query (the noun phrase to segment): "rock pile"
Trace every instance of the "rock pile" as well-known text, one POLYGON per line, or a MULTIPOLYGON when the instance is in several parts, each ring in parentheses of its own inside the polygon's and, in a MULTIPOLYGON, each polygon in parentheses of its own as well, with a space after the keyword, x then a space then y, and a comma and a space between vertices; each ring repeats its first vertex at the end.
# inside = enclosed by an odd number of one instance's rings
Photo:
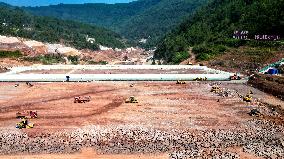
POLYGON ((243 128, 239 129, 225 130, 205 130, 185 131, 181 132, 177 130, 170 131, 168 132, 144 128, 127 126, 113 126, 105 127, 93 126, 85 127, 81 129, 64 131, 52 134, 39 134, 34 137, 30 137, 26 134, 20 131, 8 131, 1 130, 0 135, 0 154, 40 153, 70 153, 79 151, 85 147, 90 147, 101 153, 121 154, 138 153, 169 153, 171 158, 186 158, 197 157, 206 158, 206 156, 212 156, 212 158, 239 158, 238 154, 234 152, 229 152, 226 148, 233 147, 242 147, 244 152, 251 153, 258 156, 284 158, 284 144, 282 140, 284 131, 283 125, 277 125, 269 121, 253 119, 245 123, 243 128))

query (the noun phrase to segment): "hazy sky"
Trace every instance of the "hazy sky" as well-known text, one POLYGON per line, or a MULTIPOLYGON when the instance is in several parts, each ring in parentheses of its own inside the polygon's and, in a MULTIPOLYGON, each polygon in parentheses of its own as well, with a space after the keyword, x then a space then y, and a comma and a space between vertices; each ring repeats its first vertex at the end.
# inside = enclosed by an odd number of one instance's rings
POLYGON ((46 6, 52 4, 57 4, 61 3, 68 4, 74 4, 91 3, 111 3, 109 4, 118 3, 127 3, 135 0, 0 0, 0 2, 4 2, 15 6, 46 6))

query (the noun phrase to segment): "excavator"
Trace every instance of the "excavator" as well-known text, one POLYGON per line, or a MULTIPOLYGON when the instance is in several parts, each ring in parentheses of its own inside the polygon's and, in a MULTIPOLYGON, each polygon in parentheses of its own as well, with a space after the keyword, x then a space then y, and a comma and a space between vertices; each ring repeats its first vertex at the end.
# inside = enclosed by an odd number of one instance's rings
POLYGON ((176 84, 186 84, 186 82, 185 81, 177 80, 176 84))
POLYGON ((252 109, 248 114, 251 116, 259 117, 263 117, 263 116, 260 112, 260 111, 256 109, 252 109))
POLYGON ((38 118, 38 116, 37 111, 28 111, 26 112, 17 112, 16 114, 16 118, 38 118))
POLYGON ((127 98, 125 101, 125 103, 138 103, 138 101, 134 96, 130 96, 128 100, 127 98))
POLYGON ((196 77, 198 78, 194 78, 193 81, 207 81, 207 77, 201 78, 203 77, 196 77))
POLYGON ((219 86, 212 86, 211 91, 209 92, 219 93, 221 90, 219 86))
POLYGON ((243 101, 247 102, 251 102, 252 101, 252 97, 249 92, 247 95, 243 97, 243 101))
POLYGON ((34 126, 34 124, 33 123, 29 123, 28 119, 25 117, 20 119, 22 120, 16 124, 16 128, 20 129, 27 128, 33 128, 34 126))

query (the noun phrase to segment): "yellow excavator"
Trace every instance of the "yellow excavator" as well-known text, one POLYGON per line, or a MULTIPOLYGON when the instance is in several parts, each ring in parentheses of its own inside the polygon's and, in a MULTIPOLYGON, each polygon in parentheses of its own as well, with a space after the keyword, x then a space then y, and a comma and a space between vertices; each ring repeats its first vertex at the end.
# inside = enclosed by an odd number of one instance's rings
POLYGON ((207 77, 201 78, 203 77, 196 77, 198 78, 194 78, 193 81, 207 81, 207 77))
POLYGON ((25 117, 20 119, 22 120, 16 124, 16 128, 20 129, 27 128, 33 128, 34 126, 34 124, 33 123, 29 123, 28 119, 25 117))
POLYGON ((251 102, 252 100, 252 96, 249 94, 251 93, 247 94, 247 95, 243 97, 243 101, 247 102, 251 102))
POLYGON ((133 96, 131 96, 127 99, 126 99, 125 103, 138 103, 138 100, 133 96))
POLYGON ((209 92, 219 93, 221 90, 219 86, 212 86, 211 91, 209 92))

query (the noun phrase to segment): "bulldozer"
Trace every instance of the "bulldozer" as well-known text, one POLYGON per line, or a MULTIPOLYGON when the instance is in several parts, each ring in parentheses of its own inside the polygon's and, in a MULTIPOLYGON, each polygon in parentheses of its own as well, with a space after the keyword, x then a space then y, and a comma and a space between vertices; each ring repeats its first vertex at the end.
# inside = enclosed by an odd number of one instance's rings
POLYGON ((219 86, 212 86, 210 93, 211 92, 217 93, 221 92, 221 90, 219 86))
POLYGON ((185 81, 177 80, 176 84, 186 84, 186 82, 185 81))
POLYGON ((129 98, 125 100, 125 103, 138 103, 138 101, 134 96, 130 96, 129 98))
POLYGON ((91 101, 91 97, 90 96, 86 97, 84 97, 76 96, 78 97, 74 97, 74 103, 83 103, 90 102, 91 101))
POLYGON ((34 124, 33 123, 29 123, 28 119, 26 118, 22 118, 21 121, 16 124, 16 128, 20 129, 27 128, 33 128, 34 126, 34 124))
POLYGON ((16 118, 38 118, 38 115, 36 111, 28 111, 26 112, 17 112, 16 114, 16 118))
POLYGON ((243 101, 247 102, 251 102, 252 100, 252 96, 249 94, 247 94, 247 95, 243 97, 243 101))

